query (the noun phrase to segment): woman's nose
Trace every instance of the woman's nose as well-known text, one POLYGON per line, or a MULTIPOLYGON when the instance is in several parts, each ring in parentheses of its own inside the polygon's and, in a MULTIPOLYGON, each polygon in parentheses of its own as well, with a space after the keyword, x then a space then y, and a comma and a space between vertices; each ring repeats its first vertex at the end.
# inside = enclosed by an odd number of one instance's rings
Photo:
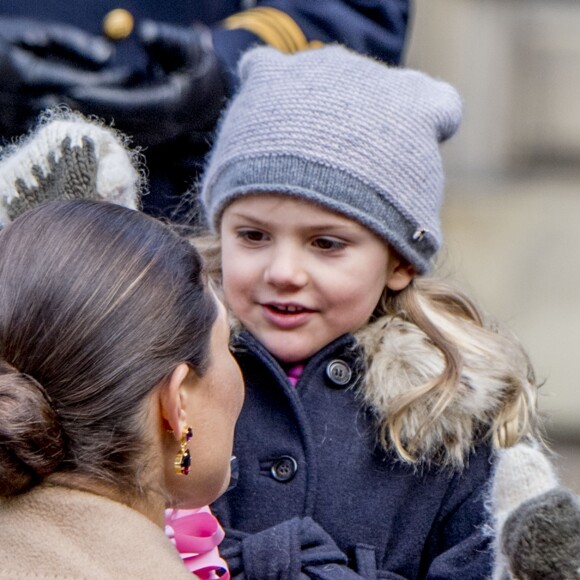
POLYGON ((265 270, 265 280, 267 283, 280 288, 300 288, 304 286, 308 283, 308 276, 303 256, 299 249, 291 247, 280 247, 274 249, 270 257, 270 260, 265 270))

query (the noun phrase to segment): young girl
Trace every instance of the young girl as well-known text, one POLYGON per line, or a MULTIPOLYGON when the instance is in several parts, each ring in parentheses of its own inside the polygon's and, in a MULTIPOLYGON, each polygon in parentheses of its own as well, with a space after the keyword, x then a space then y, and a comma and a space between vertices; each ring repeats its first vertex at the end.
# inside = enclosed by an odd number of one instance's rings
POLYGON ((213 505, 227 531, 222 553, 229 561, 233 578, 377 578, 482 579, 491 573, 490 539, 486 534, 485 495, 495 451, 536 433, 536 387, 527 358, 517 342, 490 326, 472 302, 446 282, 417 276, 426 274, 441 243, 439 211, 444 189, 439 144, 458 130, 462 102, 453 87, 415 71, 390 68, 337 46, 286 56, 265 47, 248 52, 240 64, 241 88, 224 116, 200 192, 209 223, 220 238, 223 294, 240 327, 234 347, 248 390, 236 433, 235 451, 240 465, 239 486, 213 505))

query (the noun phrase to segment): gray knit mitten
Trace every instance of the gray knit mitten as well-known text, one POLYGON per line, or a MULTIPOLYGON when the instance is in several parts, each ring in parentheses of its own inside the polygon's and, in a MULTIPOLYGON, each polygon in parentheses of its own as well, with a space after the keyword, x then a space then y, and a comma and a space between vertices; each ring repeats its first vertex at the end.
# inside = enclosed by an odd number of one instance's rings
POLYGON ((576 497, 569 491, 560 486, 550 491, 529 500, 520 505, 507 519, 502 532, 502 549, 509 562, 512 573, 517 579, 568 580, 577 580, 580 576, 580 505, 576 497))
POLYGON ((538 448, 527 444, 519 444, 511 448, 500 451, 494 478, 491 505, 495 521, 496 560, 493 580, 580 580, 580 503, 572 493, 560 485, 550 462, 538 448))
POLYGON ((60 199, 98 199, 115 203, 134 209, 139 206, 139 198, 144 182, 139 164, 139 152, 128 149, 126 137, 93 119, 89 119, 69 110, 60 109, 42 114, 36 129, 13 144, 3 149, 0 158, 0 227, 4 226, 25 211, 46 201, 60 199))

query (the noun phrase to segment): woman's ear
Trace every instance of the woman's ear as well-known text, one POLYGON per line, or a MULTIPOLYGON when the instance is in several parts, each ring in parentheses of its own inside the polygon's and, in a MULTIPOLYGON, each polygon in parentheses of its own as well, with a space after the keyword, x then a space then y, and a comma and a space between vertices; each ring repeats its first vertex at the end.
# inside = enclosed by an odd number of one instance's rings
POLYGON ((185 363, 180 363, 172 372, 168 379, 162 387, 160 394, 160 399, 161 415, 165 425, 166 429, 172 431, 176 440, 180 441, 182 432, 187 425, 187 412, 186 414, 188 392, 185 386, 190 373, 190 367, 185 363))
POLYGON ((407 287, 415 276, 415 271, 412 265, 411 265, 401 258, 395 255, 389 256, 389 262, 387 268, 387 281, 386 285, 390 290, 399 291, 407 287))

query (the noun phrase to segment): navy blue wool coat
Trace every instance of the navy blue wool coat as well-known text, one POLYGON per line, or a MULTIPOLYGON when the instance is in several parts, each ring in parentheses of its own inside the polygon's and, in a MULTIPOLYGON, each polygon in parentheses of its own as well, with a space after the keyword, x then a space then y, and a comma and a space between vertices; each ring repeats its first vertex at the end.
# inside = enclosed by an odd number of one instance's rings
POLYGON ((356 391, 365 371, 352 335, 340 337, 309 360, 296 387, 291 386, 283 369, 257 340, 243 331, 234 349, 247 384, 246 399, 236 431, 235 452, 240 464, 239 485, 212 506, 227 531, 221 551, 230 564, 233 578, 270 579, 312 578, 330 580, 354 578, 466 580, 487 578, 491 571, 490 540, 483 531, 486 520, 484 500, 491 469, 491 449, 483 444, 475 448, 462 470, 447 468, 412 468, 376 445, 376 423, 371 409, 365 407, 356 391))

